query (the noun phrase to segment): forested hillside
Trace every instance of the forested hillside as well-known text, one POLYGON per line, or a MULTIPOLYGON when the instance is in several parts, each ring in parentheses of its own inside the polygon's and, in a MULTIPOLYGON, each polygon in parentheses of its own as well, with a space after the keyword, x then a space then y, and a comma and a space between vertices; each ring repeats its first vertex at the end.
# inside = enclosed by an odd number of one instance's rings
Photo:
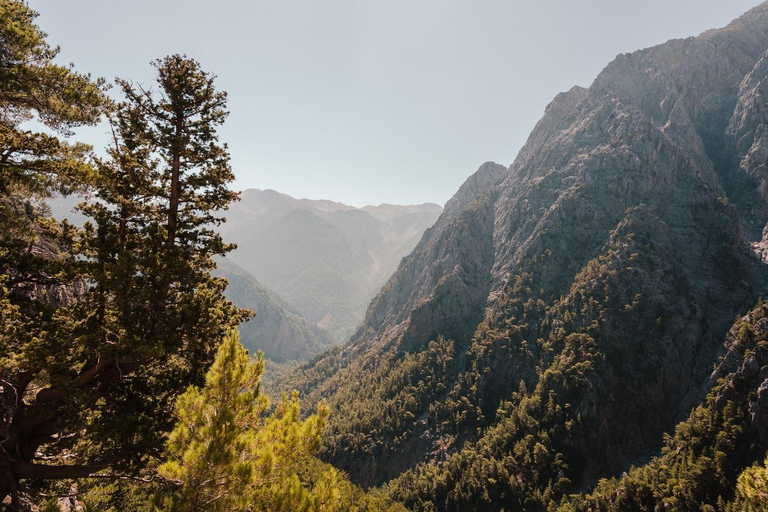
POLYGON ((610 480, 601 480, 591 493, 572 498, 564 502, 563 510, 649 510, 659 505, 676 510, 715 509, 729 511, 764 510, 768 503, 767 485, 768 469, 765 454, 768 449, 768 319, 768 310, 761 300, 759 305, 742 318, 738 318, 727 335, 724 346, 725 352, 708 381, 711 388, 704 401, 693 409, 687 419, 676 426, 674 431, 665 437, 661 453, 645 464, 610 480))
MULTIPOLYGON (((766 455, 759 438, 735 436, 733 429, 757 428, 755 416, 745 419, 736 408, 707 407, 710 376, 734 317, 752 308, 766 288, 764 227, 768 224, 766 193, 765 85, 768 74, 768 4, 761 5, 723 29, 616 57, 587 89, 577 87, 554 98, 510 169, 495 174, 487 163, 469 181, 368 308, 366 319, 348 345, 304 365, 288 381, 316 400, 324 396, 332 410, 323 457, 366 486, 387 483, 389 494, 413 510, 543 510, 596 485, 600 478, 617 476, 660 452, 664 437, 700 403, 705 408, 677 430, 703 446, 718 436, 731 440, 738 455, 715 464, 690 460, 675 478, 697 480, 708 490, 668 506, 683 510, 732 498, 737 473, 766 455), (707 428, 700 426, 704 414, 717 416, 707 428)), ((639 510, 652 510, 677 491, 652 478, 639 510)), ((591 502, 616 504, 615 500, 596 493, 591 502)))

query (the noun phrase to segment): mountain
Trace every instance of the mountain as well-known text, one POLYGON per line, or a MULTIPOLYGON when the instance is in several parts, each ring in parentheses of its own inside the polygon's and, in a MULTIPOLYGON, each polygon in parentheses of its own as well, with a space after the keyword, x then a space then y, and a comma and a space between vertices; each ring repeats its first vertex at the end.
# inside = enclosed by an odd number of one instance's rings
POLYGON ((626 510, 652 510, 657 503, 663 503, 668 510, 707 510, 706 505, 718 504, 719 509, 734 512, 765 510, 768 461, 765 452, 768 442, 768 308, 760 303, 756 308, 737 320, 725 339, 725 354, 720 360, 710 378, 711 389, 703 403, 692 410, 688 418, 677 426, 672 434, 665 439, 661 453, 642 466, 631 470, 619 479, 602 480, 588 496, 573 496, 568 504, 569 509, 587 512, 591 510, 621 511, 626 510), (735 480, 736 484, 735 497, 732 487, 735 480))
POLYGON ((278 362, 289 360, 306 360, 320 352, 330 344, 330 340, 320 329, 308 325, 305 319, 274 293, 260 283, 246 271, 227 259, 218 259, 217 263, 218 267, 213 273, 228 280, 226 295, 235 305, 254 311, 256 316, 240 326, 240 339, 244 346, 253 352, 260 349, 268 358, 278 362))
MULTIPOLYGON (((589 490, 603 477, 612 477, 646 462, 663 447, 663 439, 710 393, 719 393, 710 373, 726 350, 726 335, 735 317, 749 310, 768 286, 768 108, 768 2, 723 28, 616 57, 588 88, 575 87, 553 99, 509 170, 487 163, 470 178, 372 302, 362 323, 346 346, 334 348, 300 368, 285 385, 299 387, 311 403, 324 396, 332 409, 323 456, 364 486, 388 482, 387 492, 413 510, 545 510, 569 494, 589 490)), ((738 469, 764 458, 768 440, 756 434, 760 415, 734 414, 728 421, 711 423, 714 438, 732 439, 728 424, 749 434, 750 447, 739 447, 738 467, 704 466, 698 479, 720 479, 722 492, 733 492, 738 469)), ((705 444, 707 437, 680 423, 683 438, 705 444)), ((659 487, 645 502, 662 508, 665 492, 659 487)), ((714 507, 718 495, 699 498, 714 507)))
MULTIPOLYGON (((227 222, 219 227, 227 243, 236 243, 238 248, 221 261, 218 275, 229 278, 228 297, 239 306, 257 311, 257 317, 240 328, 242 340, 249 349, 261 348, 269 358, 278 361, 307 359, 332 343, 345 342, 364 316, 366 306, 394 271, 401 259, 413 249, 426 229, 434 223, 443 210, 440 206, 429 203, 418 205, 397 205, 385 204, 357 208, 326 200, 299 199, 271 190, 248 189, 242 192, 241 201, 233 203, 226 213, 227 222)), ((84 199, 78 196, 52 197, 47 203, 54 217, 82 226, 88 218, 73 209, 84 199)))
POLYGON ((436 204, 404 206, 386 204, 357 208, 330 201, 298 199, 274 191, 249 189, 244 191, 240 202, 234 204, 226 214, 227 222, 223 227, 225 239, 239 245, 229 258, 250 273, 275 292, 307 319, 310 324, 324 330, 336 342, 345 341, 364 316, 366 306, 394 271, 401 259, 412 250, 425 230, 435 222, 443 209, 436 204))

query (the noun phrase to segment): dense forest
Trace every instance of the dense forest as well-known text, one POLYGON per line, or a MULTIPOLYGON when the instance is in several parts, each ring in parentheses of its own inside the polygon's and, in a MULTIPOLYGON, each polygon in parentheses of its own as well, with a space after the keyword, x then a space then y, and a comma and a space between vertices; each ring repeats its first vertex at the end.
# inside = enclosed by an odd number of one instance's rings
POLYGON ((58 50, 36 24, 37 14, 22 0, 0 0, 0 509, 54 511, 401 511, 531 510, 536 511, 702 510, 727 512, 768 510, 768 307, 761 297, 768 286, 768 112, 768 2, 723 29, 617 57, 588 89, 575 88, 556 97, 510 168, 488 162, 466 181, 368 307, 366 317, 351 339, 282 374, 267 398, 261 384, 268 362, 240 344, 238 327, 254 315, 226 299, 227 276, 238 281, 238 292, 267 303, 312 340, 310 329, 233 265, 217 271, 217 261, 235 249, 223 236, 227 208, 238 200, 228 148, 218 135, 228 116, 227 96, 196 60, 177 53, 151 62, 156 80, 150 88, 124 78, 111 83, 57 63, 58 50), (77 209, 86 220, 82 227, 54 219, 45 200, 62 196, 88 197, 77 209), (111 131, 110 147, 94 148, 74 136, 76 128, 101 123, 111 131))

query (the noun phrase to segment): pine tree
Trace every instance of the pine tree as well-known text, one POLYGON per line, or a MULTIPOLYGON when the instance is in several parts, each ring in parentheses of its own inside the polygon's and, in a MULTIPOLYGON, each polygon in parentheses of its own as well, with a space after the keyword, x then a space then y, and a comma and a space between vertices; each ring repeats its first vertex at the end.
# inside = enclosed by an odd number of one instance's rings
MULTIPOLYGON (((217 214, 238 196, 226 187, 233 178, 225 145, 218 143, 216 129, 226 117, 226 94, 215 91, 213 78, 190 59, 174 55, 156 63, 160 91, 134 90, 128 82, 120 81, 127 100, 113 108, 114 143, 107 159, 86 165, 86 147, 67 145, 45 135, 34 139, 48 143, 30 153, 22 151, 0 180, 3 207, 14 214, 0 253, 4 267, 0 282, 2 401, 2 454, 0 458, 0 499, 10 495, 14 506, 19 509, 24 489, 40 481, 135 473, 161 452, 165 434, 173 427, 171 411, 176 397, 190 384, 201 383, 225 330, 248 316, 224 299, 225 280, 210 276, 214 257, 231 249, 212 228, 224 220, 217 214), (83 209, 93 219, 82 232, 54 222, 24 201, 33 194, 68 190, 80 183, 90 184, 99 201, 83 209)), ((47 96, 50 109, 38 116, 58 130, 95 120, 101 106, 86 109, 87 90, 78 95, 73 88, 90 84, 86 77, 75 75, 61 82, 64 94, 47 96)), ((17 21, 0 27, 10 33, 3 42, 35 36, 43 51, 18 58, 38 64, 40 58, 54 56, 31 21, 35 16, 19 2, 2 2, 6 14, 17 13, 17 21), (17 30, 22 21, 29 24, 29 30, 17 30)), ((4 113, 22 120, 23 99, 4 113)), ((17 142, 5 140, 9 162, 17 142)), ((40 91, 36 82, 28 87, 34 100, 40 91)), ((4 81, 5 93, 13 88, 4 81)))
POLYGON ((37 15, 22 1, 0 0, 0 501, 10 495, 12 507, 20 507, 19 477, 30 469, 24 464, 34 457, 37 446, 54 437, 55 421, 49 411, 31 407, 35 390, 52 380, 45 370, 45 362, 56 354, 41 350, 42 339, 57 325, 56 307, 68 303, 75 276, 72 270, 75 262, 68 246, 74 233, 71 226, 59 224, 48 217, 41 201, 54 193, 66 193, 86 189, 93 174, 87 162, 88 145, 66 142, 74 127, 96 124, 107 101, 101 90, 102 82, 52 62, 59 51, 45 41, 46 35, 33 23, 37 15), (50 129, 47 133, 32 131, 23 124, 35 119, 50 129))
POLYGON ((301 421, 298 396, 294 394, 278 406, 275 412, 265 419, 264 414, 268 406, 266 397, 260 393, 259 380, 265 367, 261 354, 253 361, 239 342, 236 330, 232 330, 221 345, 215 361, 209 371, 203 388, 192 386, 178 399, 176 406, 177 425, 171 434, 167 445, 168 461, 160 467, 160 474, 175 482, 180 489, 166 498, 165 508, 176 511, 236 511, 240 510, 329 511, 338 509, 340 500, 335 470, 326 471, 311 488, 301 482, 297 474, 320 445, 320 435, 328 413, 327 407, 320 403, 317 414, 301 421))
POLYGON ((159 95, 125 80, 117 80, 128 100, 119 116, 121 132, 132 134, 132 143, 150 152, 158 161, 157 178, 163 186, 162 192, 167 203, 165 220, 168 246, 180 245, 180 256, 193 256, 199 249, 220 254, 225 250, 220 237, 204 226, 216 226, 223 220, 212 213, 225 207, 239 196, 225 187, 233 178, 226 144, 219 144, 215 128, 223 123, 228 115, 226 108, 226 93, 215 90, 215 77, 202 71, 198 62, 177 54, 153 62, 158 74, 159 95))
MULTIPOLYGON (((185 309, 195 308, 194 304, 178 304, 177 308, 169 310, 167 305, 174 300, 170 294, 176 293, 177 297, 190 297, 191 284, 206 281, 212 293, 223 292, 224 280, 210 278, 207 273, 215 267, 212 256, 225 254, 234 247, 224 243, 220 235, 213 230, 226 219, 217 214, 240 196, 226 187, 234 178, 229 162, 230 158, 226 144, 219 144, 216 128, 227 118, 226 93, 215 90, 215 77, 203 71, 196 61, 180 55, 175 55, 153 62, 157 75, 158 91, 147 90, 126 80, 117 80, 127 98, 114 116, 119 141, 115 147, 125 146, 119 155, 113 155, 113 162, 122 160, 122 172, 142 176, 139 181, 147 185, 134 191, 135 199, 128 199, 123 193, 121 205, 142 209, 153 218, 154 228, 164 228, 149 234, 153 241, 142 255, 149 267, 152 298, 148 302, 148 335, 178 347, 182 339, 178 334, 178 327, 168 319, 179 317, 185 309), (125 158, 134 159, 125 165, 125 158)), ((194 369, 200 379, 213 356, 211 341, 215 336, 196 333, 195 338, 203 344, 196 349, 203 365, 194 369)), ((130 207, 124 217, 129 218, 132 212, 130 207)))

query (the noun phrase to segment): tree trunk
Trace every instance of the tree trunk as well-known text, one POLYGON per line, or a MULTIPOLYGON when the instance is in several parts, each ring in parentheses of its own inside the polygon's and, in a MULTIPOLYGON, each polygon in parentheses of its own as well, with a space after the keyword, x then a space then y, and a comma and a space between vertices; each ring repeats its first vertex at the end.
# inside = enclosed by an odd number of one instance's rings
POLYGON ((107 464, 84 465, 59 465, 59 466, 35 464, 20 460, 15 462, 8 453, 0 450, 0 506, 10 506, 9 510, 22 510, 22 505, 18 491, 19 485, 19 480, 25 479, 54 480, 65 480, 89 477, 109 467, 107 464))
MULTIPOLYGON (((16 375, 12 382, 6 384, 5 395, 1 397, 6 407, 3 429, 3 436, 0 440, 0 504, 8 505, 7 500, 12 499, 11 510, 21 510, 18 493, 18 482, 22 479, 54 480, 83 478, 108 468, 109 464, 103 463, 83 465, 52 465, 36 464, 32 462, 39 447, 53 441, 60 412, 51 409, 51 404, 64 397, 67 388, 45 388, 37 392, 34 403, 30 404, 17 400, 17 397, 22 396, 33 376, 33 372, 24 372, 16 375)), ((89 397, 96 397, 100 392, 101 385, 118 381, 145 364, 147 360, 120 362, 110 358, 104 358, 83 371, 71 381, 71 386, 89 389, 89 397)))
POLYGON ((79 465, 49 465, 35 464, 24 461, 18 461, 14 467, 14 471, 17 478, 22 479, 33 479, 56 480, 85 478, 93 475, 98 472, 108 468, 109 464, 79 465))

